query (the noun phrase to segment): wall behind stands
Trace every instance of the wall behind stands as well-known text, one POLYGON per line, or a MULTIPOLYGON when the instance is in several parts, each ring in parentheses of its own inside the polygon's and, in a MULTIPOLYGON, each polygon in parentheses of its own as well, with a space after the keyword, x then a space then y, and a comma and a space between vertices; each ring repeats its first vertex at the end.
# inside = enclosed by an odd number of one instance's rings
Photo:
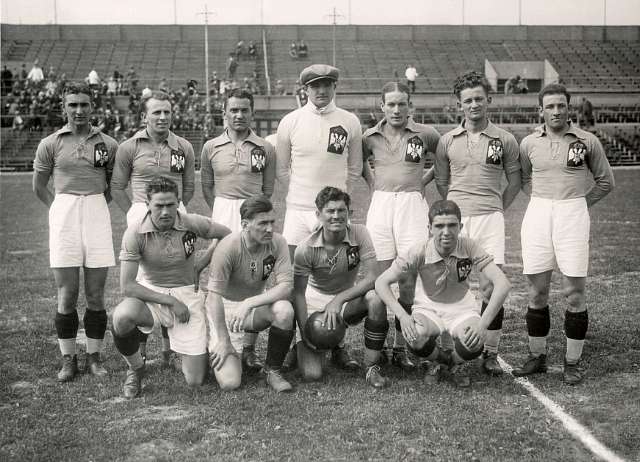
MULTIPOLYGON (((411 40, 418 41, 441 40, 485 40, 489 41, 540 40, 640 41, 640 26, 468 26, 454 25, 398 26, 341 25, 336 27, 336 36, 338 40, 362 41, 375 40, 411 40)), ((2 40, 81 40, 130 41, 141 40, 190 41, 203 40, 203 26, 189 25, 24 25, 2 24, 0 30, 2 40)), ((265 29, 269 40, 323 40, 332 36, 332 26, 326 25, 285 25, 281 26, 267 25, 265 29)), ((213 25, 209 27, 209 40, 254 40, 260 37, 261 27, 256 25, 213 25)))

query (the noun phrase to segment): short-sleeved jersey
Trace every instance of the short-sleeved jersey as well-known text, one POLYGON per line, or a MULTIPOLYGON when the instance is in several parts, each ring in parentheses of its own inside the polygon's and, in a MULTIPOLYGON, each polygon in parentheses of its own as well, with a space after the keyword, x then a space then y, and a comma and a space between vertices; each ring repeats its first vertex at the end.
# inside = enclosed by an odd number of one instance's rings
POLYGON ((183 196, 186 192, 194 193, 195 185, 195 160, 193 148, 189 141, 170 132, 168 137, 159 148, 154 147, 146 129, 143 129, 120 145, 117 152, 112 181, 112 190, 124 190, 129 182, 131 182, 132 196, 132 202, 146 202, 146 186, 153 177, 158 175, 173 179, 180 187, 183 196))
POLYGON ((406 253, 397 257, 392 264, 395 270, 414 275, 418 275, 425 293, 431 300, 441 303, 454 303, 463 299, 469 289, 467 278, 474 266, 477 271, 481 271, 493 261, 493 257, 488 254, 472 239, 465 237, 459 237, 457 247, 449 257, 443 258, 437 251, 432 238, 425 243, 423 242, 414 244, 406 253))
POLYGON ((54 190, 56 194, 90 195, 103 193, 107 190, 109 178, 112 172, 118 146, 116 141, 93 126, 88 136, 79 144, 70 141, 73 134, 68 125, 41 140, 37 149, 34 164, 34 171, 53 174, 53 180, 54 190))
POLYGON ((557 200, 571 199, 588 196, 588 200, 599 200, 614 188, 614 177, 602 145, 596 136, 571 124, 569 129, 559 141, 553 143, 547 134, 545 125, 537 127, 534 132, 523 139, 520 148, 520 161, 522 168, 522 184, 524 188, 531 184, 533 197, 557 200), (591 188, 590 171, 596 184, 591 188))
POLYGON ((367 130, 363 136, 363 159, 373 158, 375 173, 375 190, 390 192, 409 192, 422 190, 422 177, 424 173, 424 165, 429 153, 435 154, 440 136, 438 132, 431 126, 415 123, 410 117, 400 142, 397 146, 392 146, 388 139, 384 136, 383 128, 386 123, 384 119, 375 126, 367 130))
POLYGON ((201 173, 203 186, 213 189, 215 196, 231 199, 244 199, 261 194, 271 196, 274 187, 276 163, 274 147, 264 139, 259 137, 251 130, 247 138, 237 145, 232 142, 226 131, 219 136, 206 142, 203 147, 201 157, 201 173))
POLYGON ((479 142, 471 144, 464 123, 442 136, 436 152, 435 181, 440 187, 448 187, 447 199, 456 202, 460 208, 463 216, 474 216, 503 211, 502 192, 503 175, 520 171, 518 145, 513 135, 489 122, 487 126, 480 134, 479 142))
POLYGON ((279 124, 277 132, 277 176, 284 182, 290 182, 286 199, 287 209, 315 211, 315 197, 324 186, 333 186, 350 192, 362 175, 362 129, 358 118, 354 114, 337 107, 333 101, 324 108, 319 109, 309 101, 306 105, 284 116, 279 124))
POLYGON ((292 269, 286 240, 280 234, 274 234, 271 243, 262 245, 257 249, 250 252, 247 245, 245 231, 229 234, 217 246, 213 254, 209 270, 208 289, 232 301, 241 301, 245 299, 262 293, 271 274, 274 274, 276 284, 288 283, 293 287, 293 280, 292 269))
POLYGON ((121 261, 137 261, 144 271, 145 280, 156 286, 163 287, 179 287, 193 284, 195 271, 193 257, 195 250, 195 245, 198 237, 209 239, 219 235, 217 225, 208 218, 195 214, 183 214, 178 211, 176 220, 173 227, 167 231, 161 231, 154 225, 149 212, 143 220, 128 227, 123 236, 121 252, 119 257, 121 261))
POLYGON ((324 245, 323 228, 319 227, 302 243, 296 248, 294 259, 294 276, 309 276, 309 285, 322 293, 334 295, 350 288, 355 284, 360 263, 368 261, 376 261, 376 255, 371 238, 365 226, 360 224, 350 224, 341 245, 333 255, 329 255, 324 245))

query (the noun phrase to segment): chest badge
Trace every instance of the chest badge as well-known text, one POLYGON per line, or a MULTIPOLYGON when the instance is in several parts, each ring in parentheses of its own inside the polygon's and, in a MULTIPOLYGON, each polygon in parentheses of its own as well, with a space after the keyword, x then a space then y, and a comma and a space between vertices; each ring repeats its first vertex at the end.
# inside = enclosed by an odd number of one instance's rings
POLYGON ((424 144, 422 140, 418 136, 414 136, 408 140, 405 155, 405 161, 408 162, 419 163, 423 155, 424 151, 424 144))
POLYGON ((109 154, 105 142, 99 142, 94 147, 94 167, 104 167, 108 164, 109 158, 109 154))
POLYGON ((359 246, 349 246, 346 253, 347 254, 348 270, 350 271, 356 268, 360 264, 359 246))
POLYGON ((262 147, 254 147, 251 152, 251 172, 263 172, 265 168, 266 154, 262 147))
POLYGON ((336 154, 343 154, 345 147, 346 147, 348 135, 345 129, 341 126, 335 126, 330 128, 329 133, 329 138, 328 142, 327 151, 336 154))
POLYGON ((587 147, 583 142, 578 140, 571 143, 569 147, 567 162, 567 167, 578 167, 583 165, 584 161, 587 151, 587 147))
POLYGON ((174 173, 184 173, 185 165, 185 153, 181 150, 171 150, 171 156, 170 171, 174 173))
POLYGON ((273 271, 275 264, 275 258, 273 255, 269 255, 269 256, 264 259, 263 258, 262 267, 262 279, 263 281, 267 280, 273 271))
POLYGON ((458 279, 458 283, 466 280, 471 271, 472 263, 471 259, 467 258, 463 258, 458 260, 456 264, 457 273, 458 279))
POLYGON ((195 249, 195 245, 197 238, 196 234, 190 231, 186 231, 182 237, 182 241, 186 260, 194 253, 195 249))
POLYGON ((491 139, 488 143, 487 153, 486 158, 486 164, 499 165, 501 164, 501 160, 503 156, 503 151, 504 149, 502 141, 499 139, 491 139))

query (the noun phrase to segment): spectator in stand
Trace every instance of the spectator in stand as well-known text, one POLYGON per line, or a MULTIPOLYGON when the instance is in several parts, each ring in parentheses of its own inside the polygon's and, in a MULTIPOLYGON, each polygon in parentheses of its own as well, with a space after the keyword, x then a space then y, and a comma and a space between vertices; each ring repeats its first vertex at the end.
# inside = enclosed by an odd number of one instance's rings
POLYGON ((122 93, 123 80, 123 76, 120 72, 118 67, 116 66, 115 70, 113 72, 112 76, 116 82, 117 84, 117 89, 116 94, 119 94, 118 95, 122 93))
POLYGON ((405 71, 405 75, 407 82, 407 84, 411 91, 411 93, 415 93, 416 86, 415 83, 416 79, 419 74, 418 74, 417 70, 413 64, 409 64, 406 69, 405 71))
POLYGON ((38 59, 36 59, 31 70, 29 72, 27 76, 27 81, 28 79, 30 85, 36 88, 40 86, 44 79, 44 76, 42 68, 39 65, 38 59))
POLYGON ((133 93, 137 93, 137 87, 139 80, 139 78, 134 68, 134 66, 130 66, 129 70, 127 71, 125 83, 125 91, 130 95, 133 93))
POLYGON ((255 44, 253 40, 251 41, 250 41, 248 46, 248 50, 247 52, 250 58, 255 59, 257 58, 257 49, 255 44))
POLYGON ((304 41, 302 40, 301 39, 297 47, 297 53, 298 57, 302 58, 306 58, 308 55, 308 48, 304 41))
POLYGON ((231 80, 235 78, 236 73, 238 65, 238 62, 235 57, 233 53, 230 53, 226 64, 227 78, 231 80))
POLYGON ((13 73, 8 69, 5 64, 2 71, 0 75, 1 85, 1 95, 4 96, 8 94, 11 90, 13 86, 13 73))
POLYGON ((519 92, 518 90, 520 83, 521 76, 517 75, 514 77, 509 78, 505 83, 504 92, 505 96, 506 95, 517 93, 519 92))
POLYGON ((278 79, 276 82, 274 89, 275 94, 278 95, 286 95, 286 89, 281 79, 278 79))
POLYGON ((289 54, 292 59, 296 59, 298 58, 298 54, 297 45, 295 41, 291 43, 289 49, 289 54))
POLYGON ((212 77, 210 81, 210 90, 212 94, 219 94, 220 90, 220 86, 221 82, 217 75, 217 71, 213 71, 212 77))
POLYGON ((166 78, 162 77, 158 87, 158 89, 161 91, 168 93, 170 92, 170 89, 168 84, 166 80, 166 78))
POLYGON ((49 68, 48 72, 46 74, 46 79, 50 81, 55 81, 57 77, 57 74, 54 66, 50 65, 49 68))
POLYGON ((94 67, 89 73, 86 79, 86 81, 92 90, 98 89, 100 86, 100 82, 101 82, 98 74, 94 67))
POLYGON ((25 81, 27 78, 29 73, 27 72, 25 63, 22 63, 21 67, 20 76, 20 80, 25 81))
POLYGON ((515 93, 520 94, 527 94, 528 92, 528 88, 527 79, 523 78, 519 78, 521 79, 517 82, 515 93))
POLYGON ((298 107, 301 107, 307 104, 308 98, 308 96, 304 86, 301 85, 299 80, 296 80, 296 82, 294 88, 294 95, 295 95, 298 107))
POLYGON ((595 124, 595 120, 592 103, 584 96, 581 98, 581 102, 578 108, 578 122, 579 126, 585 130, 590 130, 595 124))
POLYGON ((244 55, 245 49, 245 42, 242 40, 241 40, 237 42, 236 47, 235 55, 238 61, 240 61, 240 58, 243 53, 244 55))
POLYGON ((108 81, 107 84, 107 88, 106 95, 111 98, 114 97, 117 93, 117 89, 118 85, 116 80, 115 80, 113 76, 111 76, 108 81))

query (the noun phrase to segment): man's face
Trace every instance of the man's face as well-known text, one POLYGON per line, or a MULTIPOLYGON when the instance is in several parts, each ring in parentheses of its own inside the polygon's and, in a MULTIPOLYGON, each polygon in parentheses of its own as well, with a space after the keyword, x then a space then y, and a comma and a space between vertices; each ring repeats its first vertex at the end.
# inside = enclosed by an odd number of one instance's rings
POLYGON ((466 120, 477 122, 485 120, 489 103, 491 102, 491 98, 486 93, 482 86, 471 88, 466 88, 461 91, 458 103, 464 114, 466 120))
POLYGON ((273 230, 275 222, 275 213, 273 210, 268 212, 262 212, 257 214, 251 219, 242 220, 243 229, 247 232, 252 241, 262 244, 267 244, 271 242, 273 238, 273 230))
POLYGON ((405 126, 408 119, 410 106, 409 103, 409 97, 407 93, 396 91, 385 93, 385 101, 381 104, 381 108, 384 114, 386 120, 389 125, 396 128, 401 128, 405 126))
POLYGON ((569 107, 565 94, 548 94, 543 97, 541 113, 547 126, 548 127, 553 130, 563 130, 568 124, 569 107))
POLYGON ((318 108, 322 108, 328 105, 333 99, 335 95, 336 83, 329 79, 322 79, 310 83, 305 87, 310 101, 318 108))
POLYGON ((177 196, 172 192, 159 192, 152 195, 150 200, 147 204, 148 209, 151 213, 151 217, 152 221, 157 228, 163 231, 171 229, 175 222, 177 215, 177 211, 179 202, 177 196))
POLYGON ((157 135, 168 135, 171 126, 172 114, 171 102, 167 100, 159 100, 152 98, 146 102, 146 109, 143 115, 143 120, 146 124, 148 132, 157 135))
POLYGON ((337 201, 330 201, 326 203, 322 209, 317 211, 316 213, 318 220, 325 230, 333 232, 341 232, 347 229, 349 214, 349 210, 343 200, 337 201))
POLYGON ((86 127, 89 125, 89 119, 92 110, 91 99, 88 94, 80 93, 75 94, 67 94, 64 98, 64 111, 67 117, 67 119, 70 125, 77 128, 86 127))
POLYGON ((251 105, 249 99, 232 97, 227 101, 224 113, 224 117, 227 123, 228 128, 236 132, 242 133, 248 130, 252 121, 252 115, 251 105))
POLYGON ((433 222, 429 226, 436 248, 441 255, 446 256, 450 255, 453 252, 457 245, 459 234, 463 226, 455 215, 437 215, 433 218, 433 222))

